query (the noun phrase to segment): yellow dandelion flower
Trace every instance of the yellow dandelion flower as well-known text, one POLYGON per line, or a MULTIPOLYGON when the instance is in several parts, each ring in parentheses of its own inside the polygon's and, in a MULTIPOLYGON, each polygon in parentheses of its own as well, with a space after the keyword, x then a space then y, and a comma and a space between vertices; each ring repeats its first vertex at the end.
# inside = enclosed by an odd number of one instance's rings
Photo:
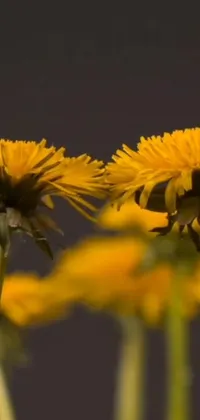
POLYGON ((132 196, 141 207, 155 211, 168 212, 168 224, 167 228, 156 230, 162 234, 168 233, 177 220, 181 232, 186 225, 191 236, 198 250, 200 250, 200 240, 198 235, 192 227, 193 220, 196 220, 199 225, 200 219, 200 191, 199 187, 200 171, 200 128, 181 130, 174 131, 172 134, 166 133, 162 136, 155 136, 146 139, 142 137, 138 146, 138 150, 134 151, 125 145, 123 145, 123 151, 118 150, 113 157, 114 163, 107 164, 107 181, 110 185, 111 194, 111 198, 118 201, 119 205, 123 203, 132 196))
MULTIPOLYGON (((63 253, 51 275, 53 279, 61 284, 63 278, 63 289, 67 284, 68 289, 80 294, 80 302, 92 307, 107 310, 122 315, 130 315, 141 314, 146 321, 152 324, 158 322, 166 311, 170 302, 172 282, 174 279, 175 268, 170 263, 170 261, 160 261, 153 267, 140 272, 138 270, 144 258, 148 257, 152 241, 146 242, 139 238, 135 238, 128 236, 119 236, 116 238, 93 238, 84 241, 74 248, 63 253)), ((191 317, 197 313, 198 305, 200 301, 200 263, 198 263, 194 275, 189 275, 184 276, 182 284, 182 310, 184 315, 191 317)))
POLYGON ((62 318, 65 317, 70 307, 77 300, 77 294, 67 290, 68 289, 61 290, 55 282, 51 281, 47 278, 42 280, 33 274, 19 273, 15 273, 11 275, 6 276, 2 293, 1 304, 1 312, 15 324, 21 327, 31 326, 49 323, 62 318))
POLYGON ((41 232, 49 228, 53 229, 57 229, 54 222, 46 215, 40 212, 40 209, 45 206, 51 209, 53 208, 52 196, 60 196, 65 199, 76 208, 87 216, 90 217, 87 211, 94 211, 96 208, 81 196, 91 196, 99 198, 104 198, 106 189, 103 179, 104 170, 102 161, 93 160, 87 155, 82 155, 78 157, 64 157, 65 148, 61 148, 57 150, 55 147, 47 147, 44 139, 39 143, 32 141, 13 141, 0 139, 0 193, 1 197, 0 206, 0 212, 4 215, 3 226, 7 226, 12 230, 22 229, 34 237, 37 243, 42 247, 52 256, 51 252, 46 240, 41 232))

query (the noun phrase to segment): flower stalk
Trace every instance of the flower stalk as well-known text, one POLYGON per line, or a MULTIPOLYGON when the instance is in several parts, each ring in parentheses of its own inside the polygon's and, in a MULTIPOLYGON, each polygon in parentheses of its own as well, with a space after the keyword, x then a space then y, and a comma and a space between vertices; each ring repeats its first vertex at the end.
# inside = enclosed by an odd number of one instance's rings
POLYGON ((12 406, 8 389, 6 382, 5 374, 2 363, 0 365, 0 419, 3 420, 15 420, 14 412, 12 406))
POLYGON ((191 380, 190 369, 188 358, 188 349, 189 345, 188 332, 188 321, 183 317, 181 303, 181 284, 184 280, 184 274, 182 269, 180 272, 176 272, 172 286, 171 300, 168 311, 167 320, 167 354, 168 364, 167 368, 168 380, 168 397, 167 416, 167 420, 187 420, 191 419, 190 412, 190 385, 191 380))
POLYGON ((136 318, 127 318, 129 317, 121 319, 122 331, 123 335, 122 340, 122 348, 119 363, 117 383, 117 388, 115 398, 115 411, 114 416, 115 420, 140 420, 142 417, 142 413, 144 405, 143 392, 143 380, 144 358, 144 333, 142 324, 140 320, 136 318))
POLYGON ((5 274, 7 263, 7 257, 5 251, 1 245, 0 248, 0 298, 1 300, 2 288, 3 290, 3 285, 5 274))
MULTIPOLYGON (((14 412, 12 406, 8 389, 6 378, 3 361, 1 359, 0 361, 0 420, 13 420, 15 419, 14 412)), ((2 246, 0 246, 0 299, 1 297, 5 273, 7 262, 7 254, 2 246)), ((0 351, 3 355, 3 351, 4 343, 0 342, 0 351)))

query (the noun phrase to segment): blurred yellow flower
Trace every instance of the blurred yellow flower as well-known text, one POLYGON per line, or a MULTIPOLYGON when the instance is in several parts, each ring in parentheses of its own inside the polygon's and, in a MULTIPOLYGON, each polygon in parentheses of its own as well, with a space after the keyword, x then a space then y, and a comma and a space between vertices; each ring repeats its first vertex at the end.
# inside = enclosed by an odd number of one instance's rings
POLYGON ((166 133, 162 136, 155 136, 146 139, 142 137, 136 151, 131 150, 128 146, 123 145, 123 150, 118 150, 113 157, 114 162, 107 164, 107 181, 110 186, 111 195, 111 199, 117 202, 119 206, 132 197, 137 201, 142 208, 146 208, 150 210, 168 212, 169 216, 168 225, 165 229, 157 229, 157 231, 163 234, 168 233, 171 229, 174 223, 178 222, 181 233, 186 225, 189 232, 198 250, 200 250, 200 239, 192 227, 192 223, 196 218, 196 223, 199 224, 200 218, 200 191, 199 187, 200 175, 200 128, 194 129, 178 130, 173 132, 172 134, 166 133))
POLYGON ((142 229, 145 231, 149 231, 158 226, 167 226, 167 213, 156 212, 150 211, 146 209, 141 209, 139 205, 135 203, 133 199, 132 199, 125 202, 123 206, 119 209, 109 204, 104 207, 99 214, 97 218, 97 223, 100 227, 105 228, 112 230, 132 228, 134 225, 138 225, 142 229))
POLYGON ((85 293, 86 299, 90 302, 102 306, 120 301, 125 310, 129 299, 132 307, 131 297, 134 286, 131 273, 137 265, 144 254, 146 246, 142 241, 138 241, 134 242, 132 238, 123 237, 118 240, 111 238, 106 239, 96 238, 84 241, 76 247, 68 250, 58 260, 52 273, 51 274, 52 278, 60 284, 63 278, 63 284, 68 285, 69 290, 76 291, 80 293, 85 293))
POLYGON ((28 273, 15 273, 5 277, 1 300, 1 312, 15 324, 22 327, 46 324, 65 317, 70 307, 76 300, 79 296, 66 288, 60 289, 58 284, 48 279, 39 279, 36 275, 28 273))
MULTIPOLYGON (((146 209, 142 209, 139 205, 135 203, 133 199, 130 199, 125 202, 123 206, 119 209, 114 205, 108 204, 102 208, 97 217, 97 225, 101 228, 111 230, 130 230, 137 226, 145 232, 150 232, 152 236, 155 236, 156 230, 160 228, 167 228, 168 224, 167 213, 157 212, 151 211, 146 209)), ((200 226, 198 223, 197 219, 195 219, 192 224, 192 226, 196 232, 200 233, 200 226)), ((174 231, 178 231, 179 227, 178 223, 175 223, 173 229, 174 231)), ((186 233, 186 229, 184 227, 183 233, 186 233)))
POLYGON ((106 188, 103 176, 104 170, 102 161, 93 160, 86 154, 72 158, 64 156, 65 148, 56 149, 55 147, 47 147, 44 139, 39 143, 32 141, 15 141, 0 139, 0 179, 1 211, 5 216, 3 221, 9 228, 17 230, 20 229, 26 232, 35 238, 36 242, 44 248, 46 244, 46 250, 51 256, 51 251, 42 233, 45 229, 58 229, 52 219, 45 214, 40 212, 42 207, 54 208, 51 196, 60 196, 66 200, 87 217, 91 218, 87 211, 92 212, 97 209, 82 196, 90 196, 100 198, 104 198, 106 194, 106 188))
MULTIPOLYGON (((175 271, 170 262, 164 262, 160 261, 155 267, 141 272, 136 270, 143 261, 144 257, 148 257, 152 241, 148 242, 128 236, 119 236, 116 238, 96 238, 85 240, 73 249, 64 252, 58 261, 51 275, 60 285, 63 280, 63 289, 66 287, 80 295, 80 302, 90 306, 124 315, 140 314, 150 323, 157 323, 167 308, 170 299, 172 282, 174 278, 175 271)), ((182 286, 182 300, 183 304, 182 311, 187 316, 195 316, 200 298, 200 262, 193 276, 189 275, 183 277, 182 286)))

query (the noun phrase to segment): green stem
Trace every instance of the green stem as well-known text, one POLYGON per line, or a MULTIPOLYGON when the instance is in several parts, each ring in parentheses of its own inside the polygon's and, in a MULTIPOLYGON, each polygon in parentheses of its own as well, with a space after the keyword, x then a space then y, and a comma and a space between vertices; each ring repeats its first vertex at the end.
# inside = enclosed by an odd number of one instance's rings
POLYGON ((118 371, 117 391, 115 397, 115 420, 140 420, 142 416, 142 410, 144 403, 142 391, 143 391, 143 370, 144 336, 143 327, 139 319, 133 318, 127 318, 122 319, 122 330, 123 334, 122 341, 122 348, 118 371))
POLYGON ((1 300, 2 288, 3 290, 3 285, 5 274, 7 263, 7 256, 6 256, 4 251, 2 247, 0 245, 0 298, 1 300))
MULTIPOLYGON (((0 420, 13 420, 15 419, 14 412, 13 410, 7 385, 6 377, 4 369, 3 363, 0 359, 0 420)), ((7 262, 7 257, 4 251, 0 245, 0 300, 2 295, 3 285, 7 262)), ((0 349, 3 344, 4 343, 0 342, 0 349)))
POLYGON ((167 369, 168 379, 168 405, 167 420, 191 420, 190 409, 190 368, 188 360, 188 349, 189 345, 188 334, 188 321, 183 317, 181 305, 182 289, 181 285, 184 281, 184 273, 179 272, 175 277, 172 288, 172 292, 169 310, 168 309, 167 324, 167 351, 168 365, 167 369))
POLYGON ((10 398, 10 397, 6 383, 5 374, 2 364, 0 366, 0 420, 15 420, 14 412, 12 408, 12 404, 10 398))

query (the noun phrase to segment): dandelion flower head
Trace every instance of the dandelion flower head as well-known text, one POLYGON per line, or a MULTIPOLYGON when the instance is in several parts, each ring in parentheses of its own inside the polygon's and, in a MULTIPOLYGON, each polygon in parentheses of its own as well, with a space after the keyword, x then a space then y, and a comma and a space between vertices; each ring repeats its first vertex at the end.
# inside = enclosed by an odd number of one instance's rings
POLYGON ((48 147, 44 138, 39 144, 33 141, 15 141, 0 139, 0 208, 1 214, 4 214, 4 225, 7 224, 10 229, 20 229, 25 231, 35 238, 38 243, 45 244, 45 239, 41 231, 48 229, 56 229, 55 223, 45 214, 40 209, 47 207, 52 210, 54 206, 51 196, 59 196, 63 198, 86 216, 93 217, 87 212, 92 212, 97 209, 83 197, 88 196, 99 198, 104 198, 106 189, 103 180, 103 172, 104 174, 103 162, 91 159, 91 157, 85 154, 77 157, 64 157, 65 148, 61 148, 57 150, 54 146, 48 147))
POLYGON ((142 137, 137 147, 137 151, 132 150, 127 146, 123 144, 123 150, 118 150, 113 157, 114 162, 107 164, 107 181, 110 185, 111 199, 117 202, 119 206, 131 197, 143 208, 155 211, 167 212, 169 216, 169 221, 168 232, 174 223, 178 222, 180 226, 180 232, 187 225, 189 232, 199 249, 200 249, 200 241, 191 227, 194 220, 200 221, 200 128, 173 131, 173 134, 166 133, 162 136, 154 136, 146 139, 142 137))

